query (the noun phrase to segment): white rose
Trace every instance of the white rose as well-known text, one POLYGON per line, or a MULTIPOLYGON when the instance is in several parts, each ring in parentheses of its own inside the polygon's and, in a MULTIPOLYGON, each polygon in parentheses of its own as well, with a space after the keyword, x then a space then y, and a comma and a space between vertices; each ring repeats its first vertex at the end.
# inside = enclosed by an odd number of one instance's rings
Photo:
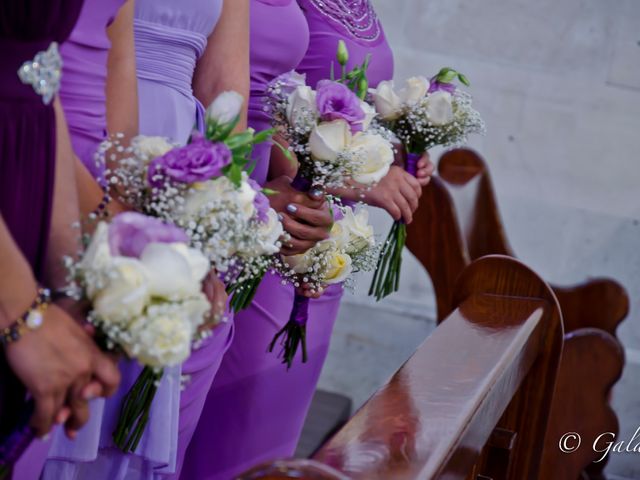
POLYGON ((347 279, 352 271, 352 259, 348 254, 337 251, 333 251, 328 260, 328 264, 324 273, 323 280, 328 285, 340 283, 347 279))
POLYGON ((260 224, 257 233, 258 251, 258 255, 271 255, 276 253, 280 250, 279 243, 279 238, 283 235, 284 231, 282 224, 279 219, 277 213, 274 209, 270 208, 267 214, 268 218, 266 222, 260 224))
POLYGON ((240 187, 236 189, 238 205, 241 212, 242 212, 246 221, 252 218, 255 213, 255 208, 254 201, 257 193, 252 187, 245 179, 241 183, 240 187))
POLYGON ((192 185, 185 195, 183 205, 178 205, 173 215, 177 218, 186 221, 198 217, 203 214, 204 207, 216 200, 216 194, 214 181, 208 180, 209 181, 196 183, 192 185))
POLYGON ((205 294, 201 292, 196 296, 188 299, 182 302, 182 307, 194 330, 201 326, 205 321, 205 316, 211 312, 211 305, 205 294))
POLYGON ((383 120, 394 120, 400 116, 402 107, 402 102, 399 96, 395 93, 393 81, 382 81, 376 89, 370 89, 376 110, 383 120))
POLYGON ((333 120, 335 121, 321 123, 314 127, 309 138, 309 146, 313 157, 318 160, 331 162, 335 161, 338 157, 348 146, 351 142, 352 137, 350 128, 347 122, 343 120, 333 120))
POLYGON ((380 181, 388 172, 394 160, 393 148, 389 141, 376 134, 359 133, 354 136, 350 149, 353 153, 359 157, 361 163, 358 167, 358 171, 352 175, 353 180, 363 185, 371 185, 380 181))
POLYGON ((128 329, 129 339, 123 346, 129 356, 135 358, 143 365, 160 368, 179 364, 188 358, 191 350, 191 343, 194 331, 193 326, 188 318, 178 307, 163 305, 149 307, 147 315, 137 318, 128 329))
POLYGON ((329 240, 333 241, 336 249, 342 249, 347 247, 349 240, 349 230, 345 229, 341 219, 338 221, 334 222, 330 231, 330 236, 329 240))
POLYGON ((79 265, 80 269, 85 270, 101 270, 106 268, 111 264, 112 260, 108 237, 108 224, 104 222, 100 222, 97 226, 95 231, 79 265))
POLYGON ((310 115, 313 117, 317 117, 316 93, 312 88, 306 85, 301 85, 296 88, 289 96, 287 104, 287 118, 291 126, 292 125, 297 125, 310 115))
POLYGON ((295 273, 302 274, 307 273, 312 264, 312 258, 311 251, 304 253, 283 257, 284 261, 295 273))
POLYGON ((143 161, 148 162, 163 155, 174 148, 174 145, 168 142, 164 137, 139 135, 133 138, 131 142, 132 146, 137 154, 143 161))
POLYGON ((356 254, 366 249, 374 246, 375 242, 373 227, 368 223, 369 213, 365 208, 361 208, 356 214, 351 208, 347 208, 343 219, 339 222, 348 235, 348 242, 345 249, 347 254, 356 254))
POLYGON ((209 268, 209 261, 199 252, 181 243, 149 243, 144 249, 141 255, 140 260, 149 274, 149 292, 152 296, 170 299, 185 298, 198 295, 201 289, 201 283, 209 268))
POLYGON ((235 120, 240 114, 244 101, 244 99, 242 95, 234 91, 225 91, 218 95, 216 98, 207 109, 206 113, 207 119, 212 121, 217 124, 227 124, 235 120))
POLYGON ((93 297, 93 309, 103 322, 120 324, 128 322, 141 314, 150 300, 149 283, 149 275, 144 265, 137 259, 122 257, 116 257, 104 275, 105 285, 97 291, 93 297))
POLYGON ((362 120, 363 131, 368 130, 372 121, 377 115, 375 108, 363 101, 361 101, 361 107, 365 115, 363 122, 362 120))
POLYGON ((445 91, 437 91, 427 97, 426 111, 428 120, 435 125, 444 125, 450 123, 454 118, 451 94, 445 91))
POLYGON ((398 95, 402 103, 411 106, 416 104, 426 96, 431 83, 423 76, 418 76, 416 77, 412 77, 406 80, 403 88, 399 90, 398 95))

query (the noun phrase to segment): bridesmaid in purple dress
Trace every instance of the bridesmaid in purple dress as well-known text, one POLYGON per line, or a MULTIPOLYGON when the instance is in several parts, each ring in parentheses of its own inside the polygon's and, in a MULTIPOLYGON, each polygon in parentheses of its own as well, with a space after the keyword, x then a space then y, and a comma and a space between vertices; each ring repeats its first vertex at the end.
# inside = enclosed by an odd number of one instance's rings
MULTIPOLYGON (((293 298, 293 287, 281 285, 279 277, 273 275, 265 277, 250 308, 236 315, 234 342, 223 360, 186 458, 182 479, 229 479, 260 462, 293 454, 326 356, 342 293, 342 286, 330 286, 319 299, 311 299, 307 331, 308 363, 296 362, 288 372, 277 357, 264 352, 272 337, 288 320, 293 298), (216 440, 215 456, 211 455, 211 442, 216 440)), ((253 0, 251 7, 251 98, 248 123, 256 129, 268 127, 269 119, 262 108, 266 84, 278 75, 294 68, 307 76, 307 82, 313 86, 321 79, 330 77, 330 67, 335 58, 339 38, 345 40, 350 53, 350 65, 360 64, 369 52, 372 56, 369 72, 370 85, 374 85, 393 76, 393 58, 380 23, 368 2, 362 1, 253 0), (353 22, 346 9, 347 4, 356 11, 350 15, 360 20, 353 22)), ((264 148, 257 151, 255 177, 260 183, 283 174, 293 177, 296 173, 275 149, 271 152, 264 148)), ((367 200, 392 212, 395 203, 379 200, 385 193, 409 186, 407 196, 417 203, 419 183, 396 166, 392 176, 393 183, 386 181, 367 200)), ((423 160, 420 175, 425 176, 423 160)), ((355 198, 356 194, 351 191, 345 193, 355 198)), ((403 197, 397 201, 410 202, 403 197)))
MULTIPOLYGON (((75 443, 59 437, 46 465, 45 478, 70 480, 75 478, 110 479, 169 478, 179 471, 184 451, 197 422, 203 402, 223 353, 231 339, 232 324, 228 322, 214 329, 214 334, 195 352, 182 367, 166 371, 153 403, 150 418, 141 442, 134 454, 126 455, 114 447, 111 437, 123 398, 141 370, 135 362, 122 361, 123 384, 118 394, 104 405, 94 403, 95 419, 75 443), (181 392, 181 374, 189 378, 181 392)), ((172 1, 136 1, 135 29, 140 108, 140 133, 148 135, 162 135, 181 143, 186 141, 194 126, 202 123, 204 109, 193 94, 191 86, 196 65, 203 75, 211 73, 207 67, 213 66, 217 72, 221 71, 210 56, 217 56, 220 41, 211 34, 222 13, 222 0, 191 0, 178 8, 172 1)), ((111 14, 111 5, 95 5, 86 23, 93 22, 93 37, 85 36, 83 42, 104 46, 107 42, 104 27, 111 14)), ((91 91, 96 98, 101 90, 104 98, 104 75, 99 88, 86 74, 73 77, 80 91, 91 91)), ((90 62, 103 64, 105 59, 92 56, 91 50, 81 50, 73 59, 73 65, 90 62)), ((83 144, 97 146, 98 137, 106 127, 103 114, 101 126, 95 121, 92 135, 81 138, 83 144)), ((101 113, 104 109, 94 111, 82 104, 76 90, 68 94, 69 103, 85 112, 101 113)), ((111 117, 114 96, 107 85, 107 121, 111 117)), ((209 75, 211 82, 225 80, 221 75, 209 75)), ((228 10, 234 15, 242 2, 228 10)), ((110 131, 119 131, 108 121, 110 131)), ((110 61, 108 77, 112 76, 112 65, 110 61)), ((113 93, 119 96, 124 92, 116 89, 113 93)), ((211 295, 220 298, 220 291, 211 295)), ((228 71, 235 72, 232 64, 228 71)), ((122 106, 115 113, 124 111, 122 106)))
MULTIPOLYGON (((77 200, 74 189, 67 188, 73 181, 73 165, 63 116, 56 99, 59 63, 53 42, 62 42, 68 37, 83 4, 81 0, 25 1, 4 3, 0 13, 0 185, 0 327, 9 327, 22 313, 34 310, 30 305, 36 296, 37 282, 52 287, 63 286, 64 274, 58 266, 62 255, 75 253, 77 238, 70 227, 77 218, 77 200), (47 60, 38 58, 46 51, 47 60)), ((2 376, 1 423, 3 435, 12 429, 11 422, 19 419, 24 395, 20 381, 33 396, 36 405, 31 425, 40 436, 49 431, 53 423, 65 423, 68 435, 74 436, 88 418, 87 398, 111 393, 117 384, 117 372, 109 360, 101 354, 83 330, 54 303, 45 312, 41 327, 25 331, 6 348, 2 360, 7 361, 20 383, 2 376), (7 404, 7 391, 18 396, 17 403, 7 404), (99 382, 86 383, 93 375, 99 382), (6 419, 8 412, 14 418, 6 419)), ((13 473, 14 479, 38 479, 48 444, 37 442, 18 460, 13 473)))
POLYGON ((60 51, 63 58, 63 73, 60 96, 69 128, 74 152, 95 178, 102 177, 104 166, 96 164, 94 155, 100 142, 107 136, 107 109, 105 100, 107 80, 107 64, 111 43, 107 31, 125 0, 86 0, 77 23, 69 38, 61 47, 60 51))

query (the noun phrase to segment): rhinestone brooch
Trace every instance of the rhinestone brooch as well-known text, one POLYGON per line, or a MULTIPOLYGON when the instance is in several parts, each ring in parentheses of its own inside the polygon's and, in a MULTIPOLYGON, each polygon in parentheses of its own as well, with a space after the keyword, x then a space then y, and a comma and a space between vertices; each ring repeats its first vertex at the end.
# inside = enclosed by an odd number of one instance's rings
POLYGON ((32 60, 24 62, 18 71, 18 75, 22 83, 31 85, 36 93, 42 97, 44 104, 48 105, 59 90, 61 77, 62 60, 58 50, 58 44, 53 41, 47 50, 38 52, 32 60))

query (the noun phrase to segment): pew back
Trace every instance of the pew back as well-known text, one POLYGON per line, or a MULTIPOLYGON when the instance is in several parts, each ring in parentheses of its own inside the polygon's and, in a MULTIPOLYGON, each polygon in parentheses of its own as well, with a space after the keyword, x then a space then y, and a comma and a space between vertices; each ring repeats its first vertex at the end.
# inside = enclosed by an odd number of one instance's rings
POLYGON ((261 466, 240 477, 244 479, 270 479, 301 478, 329 480, 354 479, 465 479, 488 473, 514 479, 537 478, 542 452, 542 447, 561 348, 562 330, 559 310, 553 293, 539 277, 517 261, 506 257, 492 257, 476 261, 461 278, 456 290, 457 307, 394 375, 314 457, 314 462, 283 461, 261 466))

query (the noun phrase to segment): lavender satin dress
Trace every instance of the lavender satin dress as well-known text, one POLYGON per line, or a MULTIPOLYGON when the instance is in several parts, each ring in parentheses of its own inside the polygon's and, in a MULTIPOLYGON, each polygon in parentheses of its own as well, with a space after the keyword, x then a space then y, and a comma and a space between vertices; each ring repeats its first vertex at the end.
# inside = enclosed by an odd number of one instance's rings
MULTIPOLYGON (((197 62, 204 52, 208 37, 213 31, 222 11, 223 0, 136 0, 135 38, 136 44, 140 123, 140 134, 166 136, 179 143, 186 143, 194 128, 202 130, 204 126, 204 106, 194 97, 191 85, 197 62)), ((199 421, 206 397, 224 354, 231 343, 234 329, 231 314, 227 312, 227 320, 216 328, 211 336, 198 348, 182 366, 181 374, 185 379, 185 387, 179 393, 179 409, 173 409, 172 416, 163 418, 166 423, 177 421, 177 428, 165 438, 156 438, 171 446, 169 465, 161 470, 162 478, 179 478, 185 452, 199 421)))
MULTIPOLYGON (((114 397, 105 401, 93 401, 91 423, 81 431, 77 440, 73 443, 60 435, 56 436, 44 476, 45 480, 98 479, 111 480, 173 478, 179 470, 186 447, 195 428, 206 395, 223 354, 232 338, 232 325, 230 321, 217 327, 212 337, 203 343, 181 367, 166 369, 153 403, 149 422, 135 454, 125 455, 113 445, 111 436, 116 424, 123 398, 140 373, 140 368, 135 361, 122 361, 120 368, 122 375, 121 387, 114 397)), ((191 92, 191 81, 197 60, 204 50, 208 36, 214 28, 221 10, 221 0, 190 0, 177 6, 174 2, 158 0, 138 0, 136 4, 135 35, 139 92, 140 134, 166 136, 179 143, 185 143, 194 126, 202 117, 203 109, 191 92)), ((104 10, 100 27, 94 25, 94 36, 104 36, 107 5, 94 5, 94 19, 96 10, 104 10)), ((77 82, 88 88, 88 79, 77 78, 77 82)))
MULTIPOLYGON (((262 283, 251 306, 235 318, 236 331, 234 341, 223 360, 186 458, 182 479, 226 480, 263 461, 290 456, 294 453, 329 346, 330 338, 342 295, 342 286, 331 286, 321 298, 310 302, 307 330, 308 362, 303 365, 298 358, 289 372, 274 354, 266 353, 266 348, 273 336, 288 320, 294 293, 291 285, 283 286, 278 275, 269 275, 262 283)), ((345 39, 350 50, 351 62, 361 63, 367 53, 372 53, 371 81, 373 85, 392 76, 392 56, 375 14, 367 9, 369 30, 378 32, 373 39, 361 38, 331 16, 326 16, 311 3, 282 0, 252 0, 251 5, 251 100, 249 106, 249 124, 256 129, 269 128, 269 119, 262 108, 266 84, 276 76, 293 68, 307 75, 308 84, 315 85, 321 78, 330 78, 330 67, 335 58, 338 39, 345 39)), ((254 176, 261 184, 266 180, 269 160, 269 147, 257 147, 254 157, 257 162, 254 176)))
POLYGON ((61 47, 60 51, 63 58, 63 73, 60 94, 60 98, 65 114, 74 151, 95 178, 101 177, 105 167, 96 162, 94 155, 100 143, 106 136, 106 111, 105 94, 108 56, 111 44, 105 29, 113 22, 118 11, 126 0, 86 0, 77 23, 70 37, 61 47))

